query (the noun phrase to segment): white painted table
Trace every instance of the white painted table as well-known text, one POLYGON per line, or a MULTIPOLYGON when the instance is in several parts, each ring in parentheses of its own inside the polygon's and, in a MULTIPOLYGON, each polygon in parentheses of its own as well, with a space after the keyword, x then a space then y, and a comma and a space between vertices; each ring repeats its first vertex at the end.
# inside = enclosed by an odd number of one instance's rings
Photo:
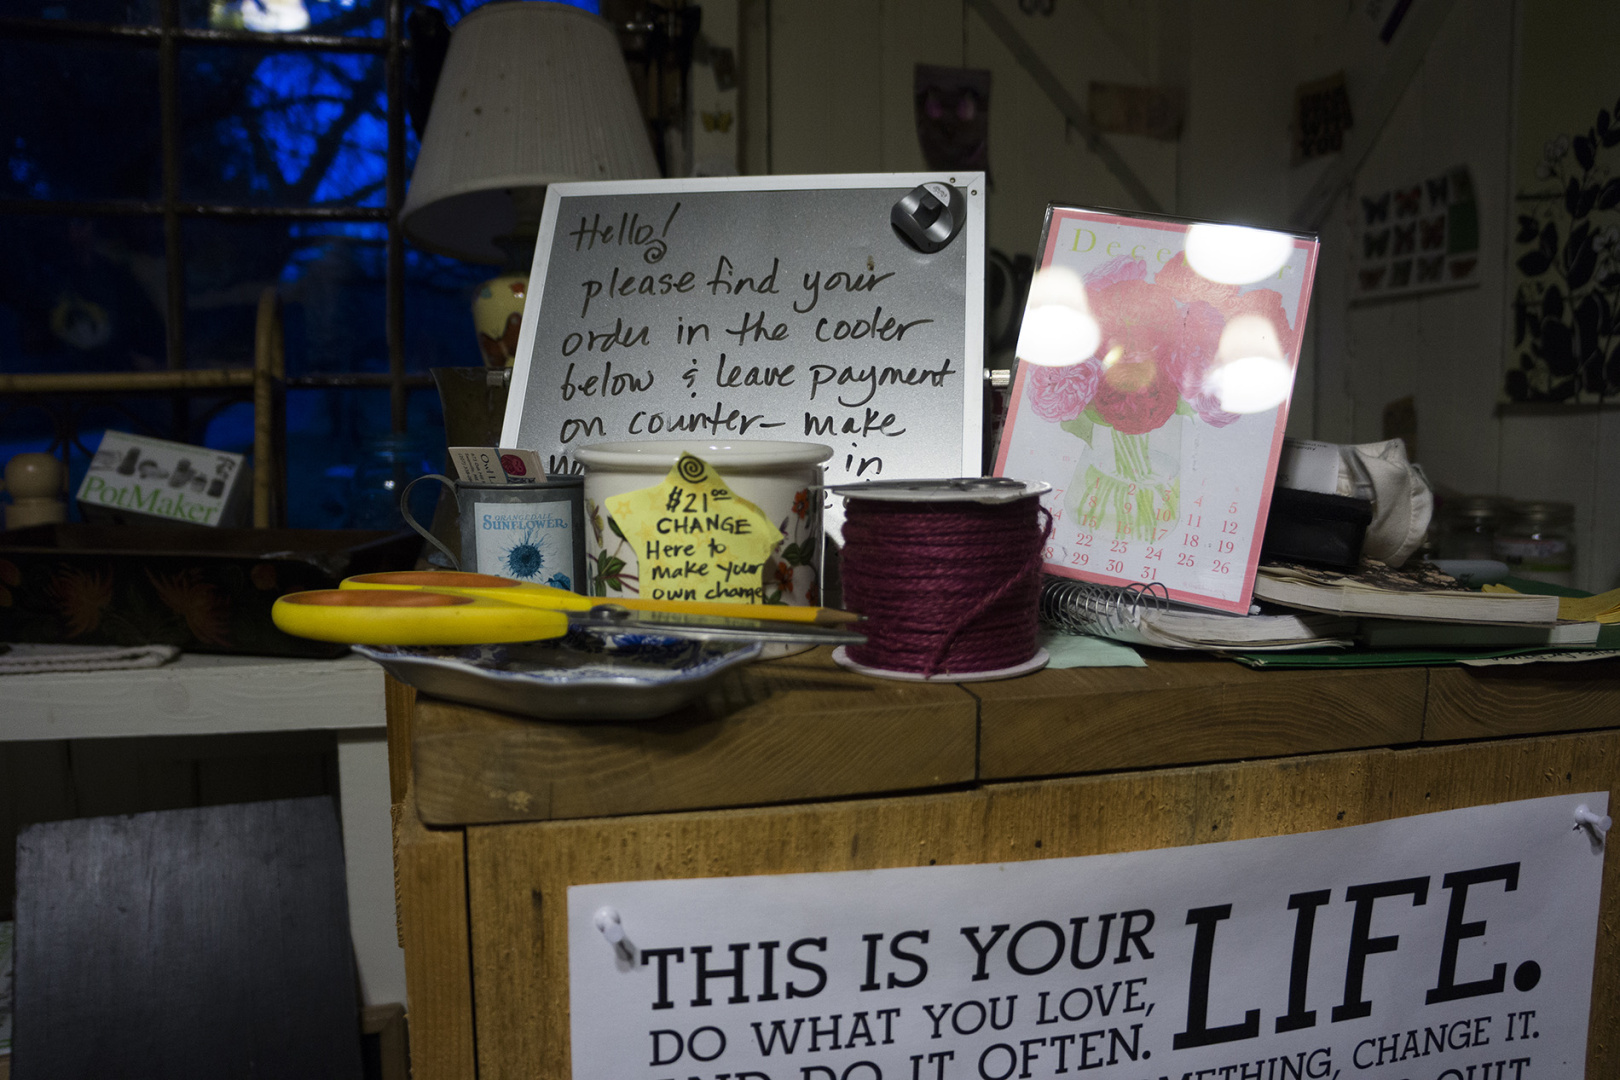
POLYGON ((182 736, 324 730, 337 733, 339 804, 345 852, 351 928, 365 1004, 405 1002, 404 963, 396 933, 383 671, 359 657, 323 660, 186 654, 163 668, 106 672, 0 676, 0 741, 60 740, 115 737, 182 736))

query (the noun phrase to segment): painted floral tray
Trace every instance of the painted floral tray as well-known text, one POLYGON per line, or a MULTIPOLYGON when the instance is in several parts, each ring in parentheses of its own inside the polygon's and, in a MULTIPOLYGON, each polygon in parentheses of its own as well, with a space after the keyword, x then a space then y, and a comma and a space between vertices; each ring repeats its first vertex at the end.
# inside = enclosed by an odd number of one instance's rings
POLYGON ((178 525, 113 526, 69 523, 0 532, 0 642, 128 646, 166 644, 194 652, 325 658, 345 655, 346 646, 289 636, 275 626, 270 613, 276 598, 288 592, 333 588, 346 576, 412 568, 423 543, 414 533, 341 530, 236 529, 178 525))
POLYGON ((616 721, 648 719, 669 713, 697 697, 725 670, 760 657, 762 644, 702 642, 676 636, 576 631, 556 640, 520 644, 443 647, 355 646, 353 651, 382 665, 392 676, 430 695, 539 719, 577 721, 616 721))

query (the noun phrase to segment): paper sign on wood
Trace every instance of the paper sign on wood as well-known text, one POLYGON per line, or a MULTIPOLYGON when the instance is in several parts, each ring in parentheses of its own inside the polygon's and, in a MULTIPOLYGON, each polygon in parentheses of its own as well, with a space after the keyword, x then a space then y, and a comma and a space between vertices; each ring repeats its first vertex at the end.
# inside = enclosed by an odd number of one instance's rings
POLYGON ((1599 791, 1463 809, 1320 832, 1130 853, 997 864, 571 886, 567 892, 573 1080, 1004 1080, 1060 1077, 1203 1080, 1575 1080, 1584 1074, 1603 847, 1575 815, 1578 806, 1606 814, 1607 794, 1599 791))

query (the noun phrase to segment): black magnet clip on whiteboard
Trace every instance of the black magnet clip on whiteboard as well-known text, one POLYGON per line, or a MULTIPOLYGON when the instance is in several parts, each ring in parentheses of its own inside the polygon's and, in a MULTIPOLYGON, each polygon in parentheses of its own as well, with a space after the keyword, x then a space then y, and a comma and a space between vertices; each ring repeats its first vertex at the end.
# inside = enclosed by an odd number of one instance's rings
POLYGON ((1585 804, 1581 804, 1573 811, 1577 822, 1575 829, 1585 828, 1597 844, 1601 845, 1604 841, 1606 834, 1612 826, 1612 818, 1607 815, 1601 815, 1593 811, 1585 804))
POLYGON ((594 913, 594 924, 621 959, 631 962, 635 959, 632 947, 626 937, 619 913, 613 907, 603 907, 594 913))
POLYGON ((946 183, 930 182, 914 188, 894 204, 891 210, 891 225, 906 241, 921 252, 930 254, 940 251, 950 243, 961 230, 967 215, 967 202, 961 191, 946 183))

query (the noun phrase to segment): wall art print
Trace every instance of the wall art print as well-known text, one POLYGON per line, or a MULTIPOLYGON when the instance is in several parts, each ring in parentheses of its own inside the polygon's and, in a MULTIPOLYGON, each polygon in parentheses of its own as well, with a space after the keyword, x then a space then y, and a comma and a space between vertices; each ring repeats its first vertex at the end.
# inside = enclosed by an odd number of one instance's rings
POLYGON ((1096 353, 1069 368, 1019 365, 996 466, 997 475, 1050 482, 1054 489, 1044 500, 1056 523, 1044 560, 1048 573, 1119 586, 1156 583, 1177 601, 1246 613, 1286 417, 1286 404, 1241 416, 1223 411, 1207 384, 1227 321, 1246 314, 1269 320, 1289 366, 1296 364, 1317 254, 1315 238, 1296 237, 1286 265, 1265 280, 1242 286, 1209 281, 1190 268, 1184 251, 1189 221, 1124 217, 1092 209, 1049 208, 1040 267, 1065 266, 1080 275, 1102 334, 1096 353))
POLYGON ((1355 216, 1353 301, 1366 301, 1432 293, 1479 285, 1479 218, 1474 186, 1467 166, 1459 166, 1420 181, 1370 192, 1360 191, 1351 209, 1355 216))
POLYGON ((1620 398, 1620 177, 1614 174, 1620 155, 1620 102, 1617 98, 1612 109, 1600 108, 1586 131, 1557 133, 1545 141, 1536 171, 1536 188, 1518 193, 1513 267, 1519 279, 1513 302, 1513 360, 1504 380, 1503 398, 1511 402, 1597 403, 1620 398))

